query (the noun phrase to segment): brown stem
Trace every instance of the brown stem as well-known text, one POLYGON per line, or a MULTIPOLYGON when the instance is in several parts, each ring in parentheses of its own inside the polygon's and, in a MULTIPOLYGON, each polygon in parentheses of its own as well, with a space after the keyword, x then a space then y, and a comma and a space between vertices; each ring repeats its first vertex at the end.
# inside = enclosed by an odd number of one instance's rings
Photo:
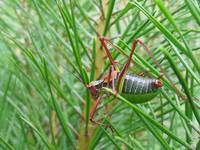
MULTIPOLYGON (((90 123, 89 122, 88 129, 88 133, 86 136, 85 131, 85 121, 81 121, 80 133, 79 140, 79 144, 77 148, 78 149, 83 150, 87 150, 90 144, 90 142, 93 138, 96 127, 90 123)), ((98 37, 97 36, 96 43, 96 52, 95 69, 95 77, 93 78, 97 79, 100 75, 102 71, 104 64, 103 64, 106 54, 104 50, 103 50, 100 42, 98 37)), ((100 35, 102 35, 104 30, 105 23, 105 19, 104 17, 100 17, 103 15, 102 13, 99 18, 98 23, 96 29, 97 33, 100 35)), ((107 14, 108 7, 109 1, 110 0, 103 0, 102 3, 102 10, 104 14, 107 14)), ((93 102, 91 103, 94 103, 94 99, 93 102)))

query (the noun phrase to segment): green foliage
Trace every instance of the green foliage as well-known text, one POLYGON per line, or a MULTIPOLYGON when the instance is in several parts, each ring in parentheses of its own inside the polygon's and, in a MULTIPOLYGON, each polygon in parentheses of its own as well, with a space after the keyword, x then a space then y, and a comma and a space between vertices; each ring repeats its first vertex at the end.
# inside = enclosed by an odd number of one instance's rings
POLYGON ((200 107, 200 49, 199 45, 200 39, 200 4, 198 0, 150 0, 132 0, 126 1, 112 0, 108 3, 103 0, 83 0, 79 1, 67 0, 6 0, 0 2, 0 100, 0 149, 100 149, 192 149, 199 145, 200 107), (106 118, 103 122, 113 125, 114 132, 100 125, 91 124, 89 120, 89 112, 93 101, 85 85, 97 78, 101 78, 108 72, 109 64, 106 56, 103 62, 98 62, 99 53, 97 35, 103 35, 112 39, 112 44, 108 45, 114 59, 119 62, 118 67, 122 68, 130 53, 132 41, 137 38, 141 39, 149 49, 150 54, 138 45, 129 70, 129 74, 137 74, 143 71, 148 71, 146 77, 156 78, 161 76, 161 80, 164 84, 160 95, 149 102, 141 104, 134 104, 118 94, 115 98, 111 89, 104 89, 109 96, 104 96, 95 119, 106 118), (96 74, 97 67, 104 62, 101 74, 96 74))

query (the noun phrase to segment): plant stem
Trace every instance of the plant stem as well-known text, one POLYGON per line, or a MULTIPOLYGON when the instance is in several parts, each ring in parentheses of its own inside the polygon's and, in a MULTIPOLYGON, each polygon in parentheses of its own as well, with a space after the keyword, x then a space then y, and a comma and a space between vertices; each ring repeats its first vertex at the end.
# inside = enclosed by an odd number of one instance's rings
MULTIPOLYGON (((79 141, 78 149, 83 150, 87 150, 93 137, 95 132, 96 126, 92 125, 89 124, 88 129, 88 133, 89 134, 85 135, 85 122, 83 121, 82 120, 81 125, 79 141)), ((105 51, 101 48, 101 46, 100 42, 97 37, 96 40, 96 51, 95 68, 95 72, 94 79, 97 79, 101 73, 102 69, 103 69, 104 63, 103 63, 106 55, 105 51)), ((104 14, 107 14, 109 4, 109 0, 105 0, 103 1, 102 2, 102 14, 100 15, 96 29, 97 33, 100 35, 102 35, 104 31, 104 27, 106 22, 106 20, 104 16, 104 14)))

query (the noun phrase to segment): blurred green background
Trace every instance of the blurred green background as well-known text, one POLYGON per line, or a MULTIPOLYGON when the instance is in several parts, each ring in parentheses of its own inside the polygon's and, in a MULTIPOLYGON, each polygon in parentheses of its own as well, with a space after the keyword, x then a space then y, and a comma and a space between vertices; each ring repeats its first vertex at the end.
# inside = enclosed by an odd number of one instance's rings
POLYGON ((198 149, 200 133, 200 118, 199 114, 200 102, 200 45, 200 0, 194 0, 83 0, 79 1, 71 0, 0 0, 0 149, 32 150, 39 149, 70 149, 93 149, 100 150, 121 149, 126 150, 130 149, 139 150, 172 149, 198 149), (156 78, 162 75, 161 81, 165 84, 160 94, 149 102, 142 104, 134 104, 121 97, 113 98, 111 93, 107 91, 99 108, 96 119, 106 117, 106 121, 114 127, 114 132, 102 126, 89 123, 89 112, 94 101, 85 85, 94 80, 101 79, 108 72, 109 64, 107 56, 102 48, 97 35, 105 36, 111 39, 112 45, 107 44, 114 59, 119 62, 118 66, 121 70, 130 52, 132 41, 137 38, 141 39, 150 50, 150 54, 138 45, 128 73, 137 74, 144 71, 149 71, 144 77, 156 78))

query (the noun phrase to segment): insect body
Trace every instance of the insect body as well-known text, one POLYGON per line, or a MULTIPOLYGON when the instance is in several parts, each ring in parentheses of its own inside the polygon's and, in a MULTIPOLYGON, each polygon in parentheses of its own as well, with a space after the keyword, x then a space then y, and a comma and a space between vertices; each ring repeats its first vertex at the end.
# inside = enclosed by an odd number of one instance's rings
POLYGON ((106 52, 110 62, 110 69, 108 75, 106 76, 101 80, 92 81, 92 82, 87 85, 87 87, 90 91, 92 96, 96 99, 96 101, 92 107, 92 109, 90 113, 90 121, 95 122, 93 123, 103 124, 96 121, 94 121, 94 116, 98 106, 100 104, 101 100, 101 96, 103 92, 103 87, 107 87, 112 89, 117 95, 118 93, 133 103, 141 103, 149 101, 157 95, 163 85, 161 81, 157 79, 144 78, 144 77, 132 75, 127 75, 128 68, 130 64, 135 48, 138 43, 143 46, 146 51, 149 51, 147 47, 139 40, 135 40, 133 43, 131 52, 127 61, 122 70, 120 72, 116 65, 116 62, 113 60, 108 48, 107 47, 105 42, 109 42, 109 40, 103 37, 99 37, 100 41, 106 52))
MULTIPOLYGON (((126 75, 124 81, 121 93, 120 94, 128 100, 134 103, 143 103, 148 101, 155 97, 160 91, 162 84, 159 80, 155 79, 147 78, 142 77, 133 75, 126 75)), ((92 81, 88 86, 88 88, 90 88, 92 92, 91 93, 94 98, 98 98, 102 93, 103 95, 102 89, 103 87, 107 87, 112 88, 112 81, 108 82, 110 83, 105 82, 105 80, 95 80, 97 81, 92 81), (93 91, 92 89, 93 87, 93 91), (94 90, 95 89, 97 90, 94 90)), ((119 74, 115 79, 115 88, 117 88, 117 82, 119 78, 119 74)))

